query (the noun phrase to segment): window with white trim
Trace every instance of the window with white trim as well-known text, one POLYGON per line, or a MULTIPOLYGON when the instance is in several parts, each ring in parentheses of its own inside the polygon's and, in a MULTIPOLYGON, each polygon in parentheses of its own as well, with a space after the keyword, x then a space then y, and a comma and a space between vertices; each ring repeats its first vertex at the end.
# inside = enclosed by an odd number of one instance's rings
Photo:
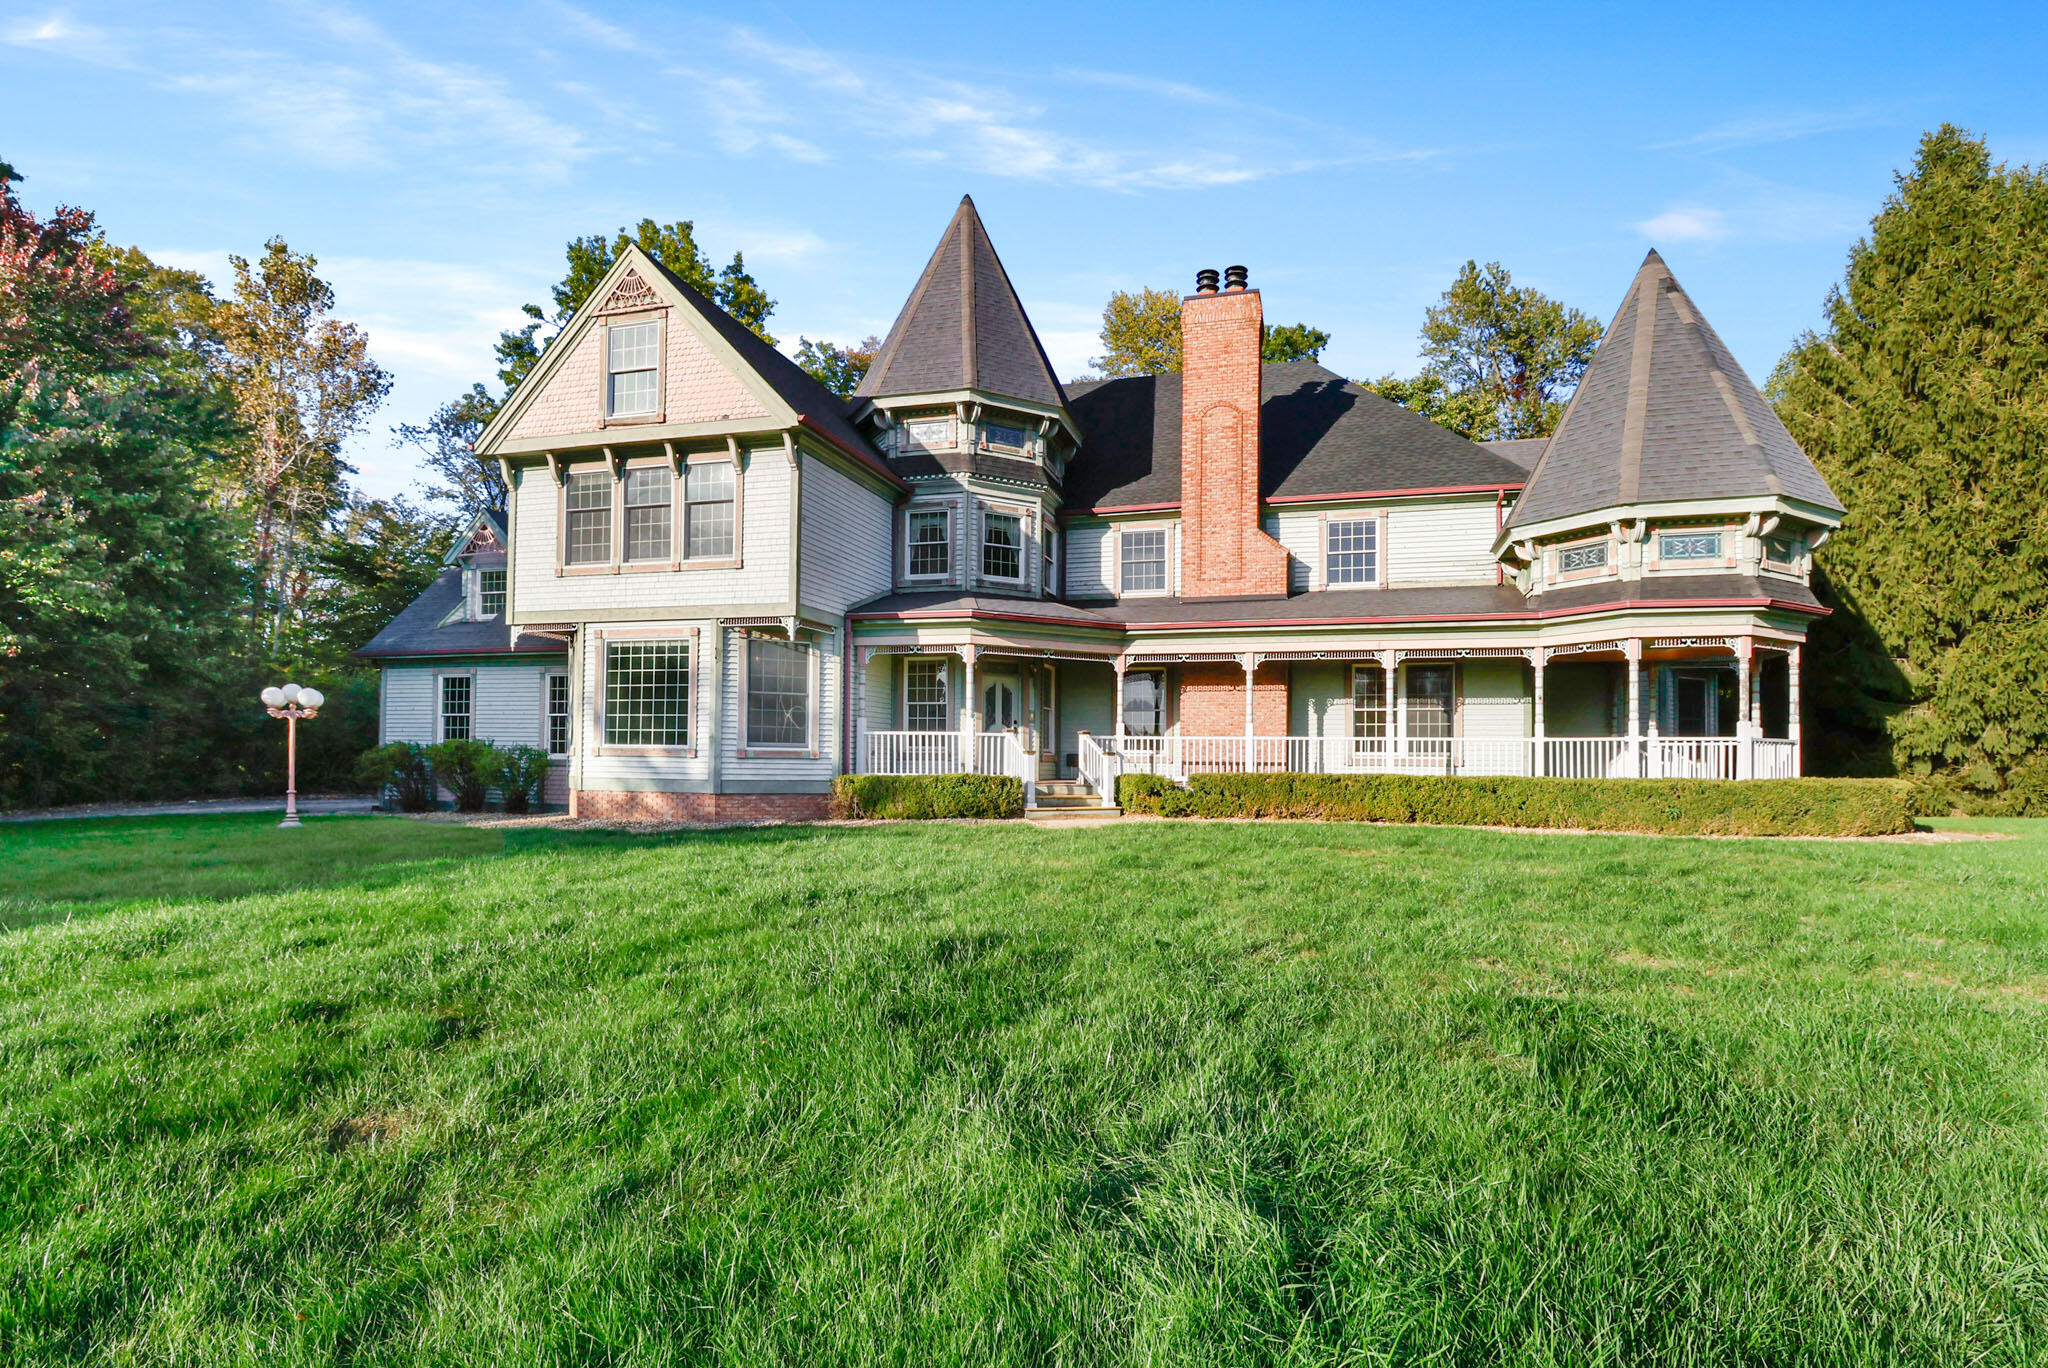
POLYGON ((1377 579, 1377 520, 1372 518, 1330 519, 1325 528, 1325 584, 1330 586, 1369 584, 1377 579))
POLYGON ((907 534, 908 544, 906 576, 910 578, 938 578, 950 574, 950 513, 943 509, 930 510, 912 510, 907 515, 907 534))
POLYGON ((749 748, 804 748, 810 744, 811 697, 814 651, 807 644, 763 636, 748 636, 746 647, 746 743, 749 748))
POLYGON ((645 417, 657 411, 659 384, 658 359, 661 324, 656 321, 631 324, 613 324, 607 328, 607 415, 613 417, 645 417))
POLYGON ((1121 591, 1126 594, 1164 591, 1167 587, 1167 531, 1163 528, 1125 528, 1119 535, 1119 566, 1121 591))
POLYGON ((1388 734, 1388 714, 1385 670, 1376 665, 1354 667, 1352 684, 1353 721, 1352 732, 1354 739, 1363 740, 1385 738, 1388 734))
POLYGON ((691 662, 689 642, 679 639, 605 642, 604 735, 606 745, 683 747, 690 743, 691 662))
POLYGON ((1165 703, 1165 673, 1158 670, 1137 670, 1125 674, 1121 710, 1125 735, 1141 737, 1156 737, 1163 734, 1165 703))
POLYGON ((441 676, 440 704, 441 740, 466 740, 471 738, 471 729, 473 694, 473 681, 470 676, 453 674, 441 676))
POLYGON ((736 539, 735 466, 729 461, 691 463, 685 468, 686 558, 728 558, 734 555, 736 539))
POLYGON ((984 514, 983 525, 982 573, 985 578, 1012 580, 1022 580, 1022 519, 1017 515, 991 511, 984 514))
POLYGON ((1722 533, 1718 531, 1702 532, 1667 532, 1659 534, 1658 557, 1660 561, 1714 560, 1722 559, 1722 533))
POLYGON ((609 471, 580 471, 569 474, 565 491, 565 564, 603 564, 611 561, 613 480, 609 471))
POLYGON ((569 753, 570 741, 570 696, 568 675, 557 672, 546 675, 546 736, 547 750, 550 755, 565 755, 569 753))
POLYGON ((1608 541, 1602 540, 1567 546, 1559 549, 1557 562, 1559 574, 1570 574, 1606 568, 1608 562, 1608 541))
POLYGON ((484 569, 479 572, 479 612, 482 617, 488 618, 502 615, 506 609, 506 595, 507 571, 503 569, 484 569))
POLYGON ((671 558, 672 502, 672 471, 664 465, 628 469, 623 486, 625 561, 665 561, 671 558))
POLYGON ((910 420, 905 422, 903 429, 905 444, 909 449, 926 451, 949 450, 954 449, 953 418, 943 418, 910 420))
POLYGON ((912 659, 905 662, 904 671, 905 706, 905 728, 910 731, 943 732, 950 729, 948 661, 912 659))

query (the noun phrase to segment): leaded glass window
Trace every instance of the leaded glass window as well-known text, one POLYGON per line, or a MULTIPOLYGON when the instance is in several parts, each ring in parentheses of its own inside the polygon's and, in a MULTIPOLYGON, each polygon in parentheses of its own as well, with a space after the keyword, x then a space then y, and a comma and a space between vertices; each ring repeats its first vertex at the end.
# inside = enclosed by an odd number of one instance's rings
POLYGON ((614 417, 648 416, 656 411, 658 396, 658 356, 660 325, 657 321, 636 324, 612 325, 607 330, 607 413, 614 417))
POLYGON ((607 641, 605 679, 605 743, 613 746, 688 746, 690 737, 690 701, 691 667, 689 643, 683 640, 607 641))
POLYGON ((1718 560, 1722 558, 1722 535, 1719 531, 1694 533, 1662 533, 1659 537, 1659 561, 1700 560, 1718 560))
POLYGON ((953 434, 953 420, 949 418, 910 420, 904 424, 904 436, 909 447, 918 450, 935 450, 952 449, 955 444, 953 434))
POLYGON ((999 424, 985 424, 982 429, 985 444, 990 448, 1022 451, 1026 441, 1026 433, 1021 427, 999 424))
POLYGON ((441 678, 441 739, 446 740, 466 740, 471 738, 472 701, 472 678, 466 675, 446 675, 441 678))
POLYGON ((581 471, 569 475, 566 492, 566 542, 564 560, 566 564, 608 563, 611 559, 612 494, 614 482, 609 471, 581 471))
POLYGON ((905 707, 905 725, 907 730, 936 732, 948 730, 950 725, 949 704, 948 663, 942 660, 908 660, 904 667, 905 707))
POLYGON ((1331 520, 1326 526, 1326 585, 1370 584, 1377 578, 1377 520, 1368 518, 1331 520))
POLYGON ((945 510, 916 510, 907 514, 908 548, 907 573, 910 577, 941 577, 950 573, 950 516, 945 510))
POLYGON ((1167 586, 1167 534, 1164 528, 1139 529, 1127 528, 1120 534, 1120 585, 1124 593, 1163 591, 1167 586))
POLYGON ((982 573, 984 577, 1013 580, 1021 579, 1022 522, 1017 515, 989 512, 984 517, 982 573))
POLYGON ((808 646, 770 637, 750 636, 747 640, 747 745, 755 747, 803 747, 809 744, 812 651, 808 646))
POLYGON ((629 470, 624 481, 625 557, 627 561, 669 560, 671 554, 672 502, 672 473, 668 467, 642 467, 629 470))
POLYGON ((1560 573, 1570 573, 1604 568, 1608 561, 1608 542, 1598 541, 1569 546, 1559 550, 1558 563, 1560 573))
POLYGON ((733 464, 728 461, 695 463, 686 467, 685 484, 686 514, 686 556, 690 558, 731 557, 734 553, 736 537, 735 516, 735 477, 733 464))

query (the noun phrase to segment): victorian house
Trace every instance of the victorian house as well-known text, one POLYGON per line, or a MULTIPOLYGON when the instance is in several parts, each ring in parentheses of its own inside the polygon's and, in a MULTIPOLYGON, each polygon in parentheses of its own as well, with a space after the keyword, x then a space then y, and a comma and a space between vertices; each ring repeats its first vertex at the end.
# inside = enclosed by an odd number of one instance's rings
POLYGON ((1062 384, 970 201, 962 201, 855 396, 843 401, 647 256, 630 248, 480 440, 512 490, 507 510, 468 529, 438 582, 362 652, 384 665, 384 739, 478 738, 546 746, 560 757, 557 797, 580 815, 728 818, 819 815, 835 773, 1013 772, 1038 806, 1112 804, 1116 774, 1239 770, 1745 779, 1798 774, 1800 643, 1822 609, 1809 588, 1811 553, 1840 522, 1842 507, 1656 253, 1641 263, 1557 432, 1547 440, 1475 444, 1312 363, 1261 364, 1262 304, 1243 267, 1201 271, 1184 303, 1182 372, 1062 384))

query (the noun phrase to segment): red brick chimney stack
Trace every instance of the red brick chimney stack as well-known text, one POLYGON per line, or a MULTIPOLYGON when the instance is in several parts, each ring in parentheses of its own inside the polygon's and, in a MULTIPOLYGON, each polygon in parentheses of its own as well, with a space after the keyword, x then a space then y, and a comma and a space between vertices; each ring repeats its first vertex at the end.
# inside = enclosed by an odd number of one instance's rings
POLYGON ((1264 321, 1259 293, 1248 288, 1246 267, 1232 265, 1225 273, 1224 287, 1219 293, 1214 269, 1198 272, 1196 294, 1184 298, 1182 316, 1182 595, 1189 597, 1283 595, 1287 587, 1287 552, 1259 526, 1261 354, 1264 321))

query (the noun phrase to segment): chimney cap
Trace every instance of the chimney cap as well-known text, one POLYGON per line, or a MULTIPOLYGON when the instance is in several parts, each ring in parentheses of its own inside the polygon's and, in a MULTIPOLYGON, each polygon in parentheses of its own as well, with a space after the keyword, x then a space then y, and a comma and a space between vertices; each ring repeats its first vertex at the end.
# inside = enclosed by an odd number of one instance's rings
POLYGON ((1248 286, 1248 268, 1243 265, 1231 265, 1225 269, 1225 289, 1232 292, 1245 290, 1248 286))
POLYGON ((1196 293, 1201 294, 1213 294, 1217 292, 1219 279, 1217 271, 1211 267, 1198 270, 1196 278, 1196 293))

